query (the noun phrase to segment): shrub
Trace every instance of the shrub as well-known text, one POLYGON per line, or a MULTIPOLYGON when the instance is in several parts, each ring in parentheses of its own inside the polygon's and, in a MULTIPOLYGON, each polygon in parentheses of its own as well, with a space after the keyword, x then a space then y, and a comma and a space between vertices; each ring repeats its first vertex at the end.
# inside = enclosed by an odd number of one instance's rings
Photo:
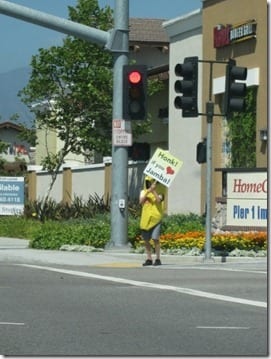
POLYGON ((41 226, 41 223, 34 220, 30 220, 25 218, 22 216, 0 216, 0 236, 5 237, 28 239, 29 239, 33 238, 33 234, 35 230, 41 226))
POLYGON ((162 233, 166 234, 167 233, 175 233, 195 231, 204 231, 205 219, 203 216, 201 216, 191 213, 187 215, 185 214, 177 214, 165 216, 163 220, 161 229, 162 233))
MULTIPOLYGON (((86 212, 80 208, 80 201, 78 200, 73 208, 75 217, 63 220, 55 220, 50 219, 43 222, 37 220, 35 216, 29 214, 30 218, 26 216, 0 216, 0 236, 29 239, 31 248, 48 249, 58 249, 63 245, 88 245, 97 248, 105 248, 110 239, 110 214, 105 208, 104 213, 100 206, 100 211, 95 209, 91 212, 86 212), (88 217, 89 213, 94 216, 91 218, 84 218, 85 214, 88 217), (80 213, 83 214, 81 219, 76 217, 80 213), (77 210, 74 209, 78 206, 77 210)), ((205 241, 204 218, 193 214, 185 215, 184 214, 166 216, 162 224, 161 247, 162 250, 172 252, 183 249, 196 249, 202 252, 204 248, 205 241)), ((267 249, 267 232, 222 232, 213 234, 211 241, 212 250, 217 252, 228 253, 234 250, 251 250, 258 251, 267 249)), ((141 239, 139 225, 139 216, 134 212, 128 216, 128 240, 134 249, 142 248, 144 243, 141 239)), ((48 215, 49 217, 49 208, 55 204, 47 204, 48 215)), ((59 212, 55 209, 55 214, 59 212)))
POLYGON ((64 203, 58 203, 54 200, 50 198, 44 202, 41 200, 30 201, 25 204, 24 214, 26 218, 35 218, 43 222, 47 220, 52 220, 59 221, 68 220, 72 218, 85 219, 89 219, 94 218, 99 214, 104 214, 109 213, 110 209, 109 204, 96 194, 89 196, 88 200, 84 201, 81 197, 75 197, 71 203, 72 204, 64 203))
POLYGON ((33 237, 34 237, 30 242, 30 247, 44 249, 59 249, 63 245, 76 245, 74 244, 92 246, 96 248, 104 248, 109 241, 110 237, 110 225, 108 221, 96 220, 88 221, 77 221, 65 222, 65 226, 63 222, 46 221, 35 233, 33 237))

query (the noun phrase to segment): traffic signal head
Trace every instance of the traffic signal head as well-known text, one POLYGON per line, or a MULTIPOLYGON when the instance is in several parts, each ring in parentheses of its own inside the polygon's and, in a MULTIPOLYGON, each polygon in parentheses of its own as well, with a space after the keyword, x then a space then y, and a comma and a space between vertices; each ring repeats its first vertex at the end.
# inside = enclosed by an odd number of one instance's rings
POLYGON ((203 141, 198 143, 197 145, 196 152, 196 159, 199 164, 206 163, 207 157, 207 143, 205 138, 203 141))
POLYGON ((142 120, 146 119, 147 113, 146 103, 147 97, 147 66, 143 65, 124 65, 123 68, 123 119, 128 120, 142 120))
POLYGON ((247 76, 247 67, 240 67, 236 66, 236 61, 231 59, 227 65, 226 70, 225 91, 224 110, 225 116, 231 112, 241 112, 245 110, 246 83, 235 82, 237 80, 246 80, 247 76))
POLYGON ((139 143, 135 142, 131 147, 128 147, 128 157, 129 157, 134 161, 146 161, 150 159, 150 144, 148 143, 139 143))
POLYGON ((193 117, 198 116, 198 103, 197 105, 198 97, 198 57, 188 57, 184 59, 184 63, 180 64, 180 63, 175 66, 175 75, 178 77, 183 77, 183 79, 175 81, 174 89, 177 94, 181 94, 183 96, 177 95, 174 100, 174 106, 178 109, 182 109, 182 113, 183 117, 193 117))

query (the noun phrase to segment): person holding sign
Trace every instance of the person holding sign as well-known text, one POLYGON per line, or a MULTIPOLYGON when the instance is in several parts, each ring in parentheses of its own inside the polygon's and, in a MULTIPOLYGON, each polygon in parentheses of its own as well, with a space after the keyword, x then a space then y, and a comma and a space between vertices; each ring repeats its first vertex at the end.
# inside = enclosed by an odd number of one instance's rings
POLYGON ((149 176, 146 176, 144 182, 144 186, 140 193, 139 202, 142 206, 140 222, 141 235, 145 243, 145 247, 147 258, 143 265, 144 266, 154 265, 156 266, 162 264, 160 258, 160 238, 161 222, 163 217, 164 211, 164 203, 165 191, 166 187, 149 176), (152 257, 152 250, 150 242, 151 238, 154 241, 156 258, 153 264, 152 257))

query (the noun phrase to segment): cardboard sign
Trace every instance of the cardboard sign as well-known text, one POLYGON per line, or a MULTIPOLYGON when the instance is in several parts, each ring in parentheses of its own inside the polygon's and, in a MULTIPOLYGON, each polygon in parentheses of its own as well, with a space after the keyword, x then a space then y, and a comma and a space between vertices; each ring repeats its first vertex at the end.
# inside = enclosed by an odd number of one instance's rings
POLYGON ((176 176, 182 165, 183 161, 180 160, 173 156, 167 151, 157 148, 154 154, 150 160, 144 171, 144 174, 148 175, 167 187, 169 187, 176 176))

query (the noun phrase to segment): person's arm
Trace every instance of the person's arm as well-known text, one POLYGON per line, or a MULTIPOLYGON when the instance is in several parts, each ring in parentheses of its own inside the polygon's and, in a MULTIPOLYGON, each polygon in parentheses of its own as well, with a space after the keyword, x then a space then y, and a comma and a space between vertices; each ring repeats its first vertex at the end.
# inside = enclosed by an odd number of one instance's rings
POLYGON ((150 187, 150 188, 145 191, 142 191, 140 195, 139 203, 142 204, 145 202, 149 193, 153 193, 154 197, 155 197, 155 201, 158 203, 162 202, 164 198, 163 199, 163 195, 159 195, 156 191, 156 182, 153 182, 150 187))
POLYGON ((150 192, 150 187, 149 189, 145 191, 143 190, 141 191, 139 199, 139 203, 140 205, 144 204, 145 200, 146 202, 147 196, 151 191, 150 192))
POLYGON ((163 195, 157 193, 156 190, 156 182, 154 182, 151 186, 152 190, 151 191, 153 194, 157 203, 161 203, 163 200, 163 195))

